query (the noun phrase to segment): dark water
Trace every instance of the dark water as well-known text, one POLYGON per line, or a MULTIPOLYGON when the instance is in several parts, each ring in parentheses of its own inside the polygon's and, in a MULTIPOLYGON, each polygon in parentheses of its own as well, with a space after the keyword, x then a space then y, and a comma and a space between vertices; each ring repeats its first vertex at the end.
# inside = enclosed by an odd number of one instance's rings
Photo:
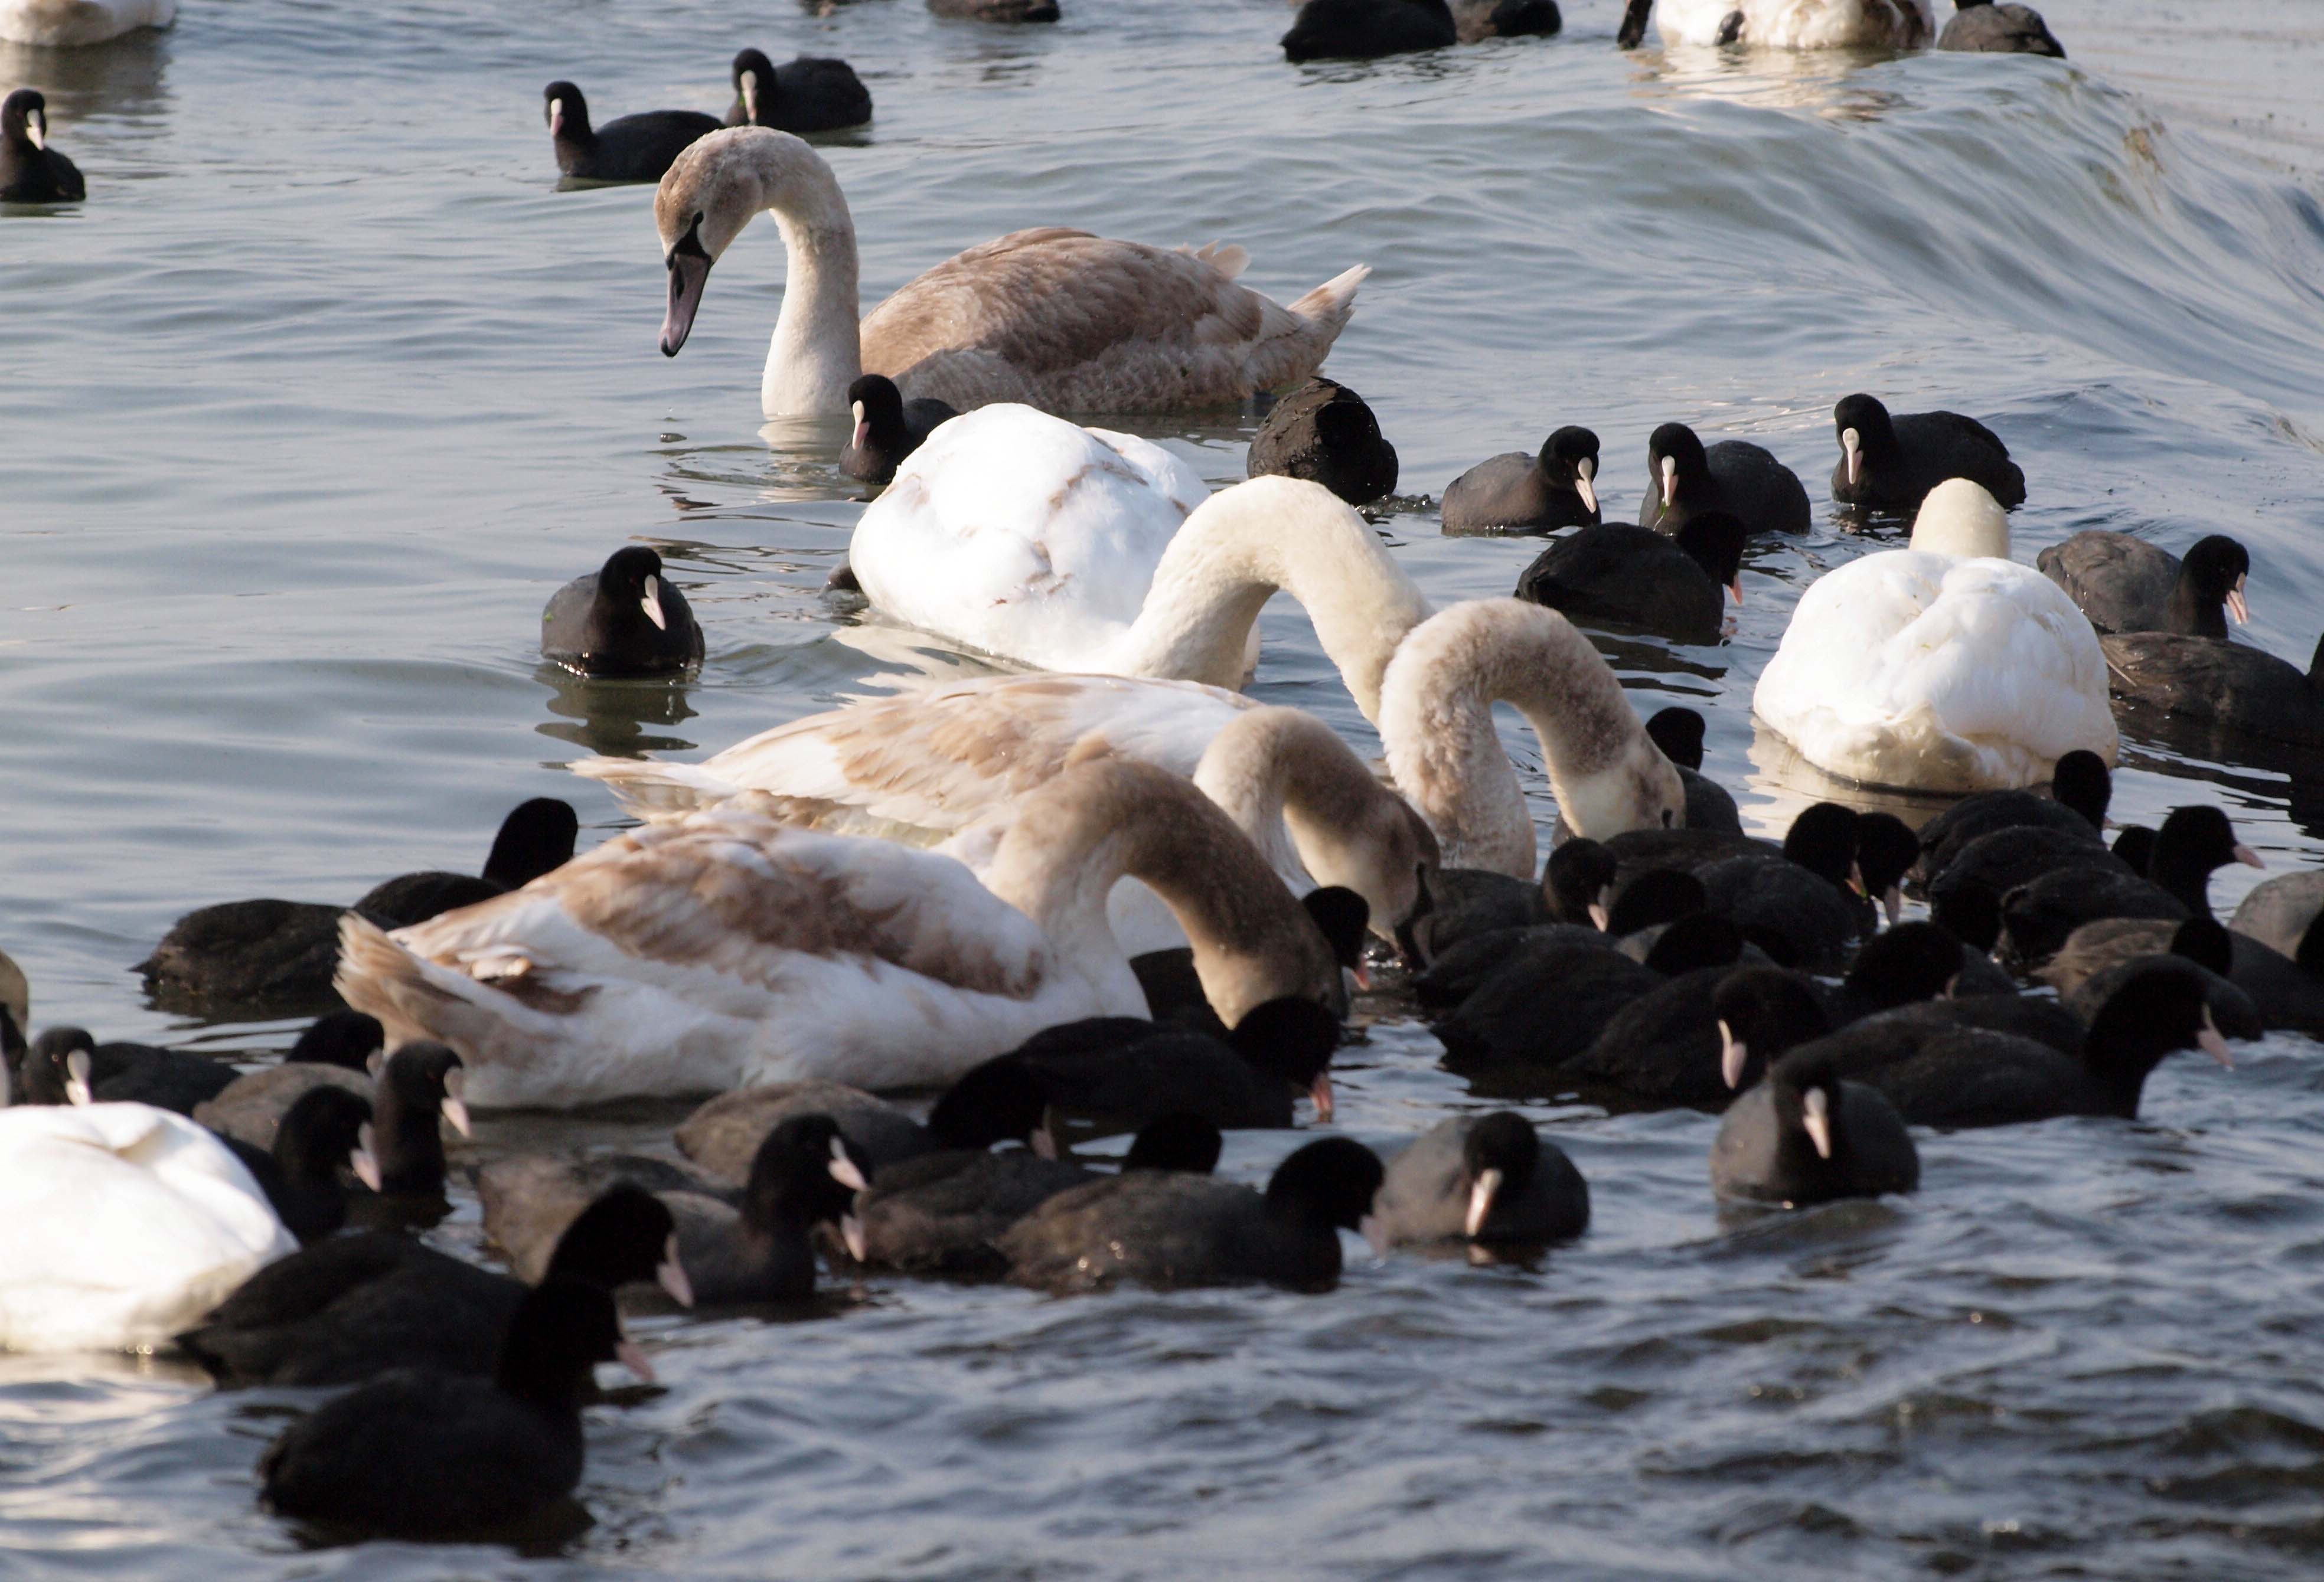
MULTIPOLYGON (((770 229, 730 254, 683 358, 655 354, 664 278, 643 190, 555 191, 537 91, 569 75, 602 117, 650 106, 724 106, 725 60, 742 44, 846 55, 872 86, 879 121, 829 149, 862 232, 867 303, 955 249, 1031 223, 1250 249, 1250 282, 1285 300, 1358 260, 1377 268, 1331 369, 1373 401, 1416 494, 1568 420, 1599 429, 1615 510, 1636 510, 1646 430, 1670 417, 1768 443, 1824 494, 1832 400, 1853 388, 1978 412, 2006 436, 2033 481, 2017 555, 2091 525, 2251 546, 2255 641, 2304 660, 2324 620, 2324 123, 2313 97, 2324 21, 2304 0, 2052 0, 2073 62, 1614 52, 1611 5, 1576 0, 1569 36, 1377 65, 1288 69, 1270 47, 1288 14, 1266 0, 1070 0, 1064 26, 1024 33, 936 23, 908 0, 831 10, 193 1, 173 33, 61 57, 0 48, 0 87, 35 82, 94 196, 78 211, 0 214, 0 941, 32 978, 36 1019, 227 1049, 280 1044, 286 1026, 186 1026, 143 1007, 127 968, 187 906, 248 893, 345 901, 388 872, 475 863, 501 812, 525 795, 567 795, 602 830, 612 805, 557 767, 584 749, 699 754, 938 659, 835 614, 818 591, 860 508, 835 474, 838 427, 761 431, 755 393, 782 271, 770 229), (657 543, 708 626, 710 664, 685 693, 559 682, 533 647, 548 592, 628 538, 657 543)), ((281 1577, 624 1569, 730 1577, 2293 1577, 2324 1560, 2319 1067, 2306 1041, 2273 1038, 2230 1074, 2175 1062, 2150 1084, 2145 1119, 1926 1137, 1917 1199, 1749 1223, 1721 1219, 1703 1181, 1711 1120, 1536 1105, 1596 1189, 1593 1231, 1533 1270, 1361 1258, 1330 1298, 1240 1292, 1073 1301, 885 1281, 814 1319, 649 1324, 668 1390, 592 1414, 587 1532, 540 1559, 389 1546, 309 1554, 252 1505, 249 1467, 295 1398, 213 1395, 165 1359, 0 1358, 0 1574, 281 1577)), ((1644 708, 1683 697, 1711 714, 1712 768, 1769 828, 1821 789, 1752 731, 1748 699, 1801 584, 1868 546, 1834 528, 1756 557, 1738 632, 1722 648, 1609 647, 1644 708)), ((2277 869, 2317 860, 2324 800, 2285 778, 2127 741, 2118 817, 2218 797, 2277 869)), ((1434 1042, 1388 1003, 1342 1084, 1347 1129, 1383 1145, 1475 1100, 1434 1065, 1434 1042)), ((1533 545, 1444 539, 1424 508, 1389 520, 1400 559, 1439 601, 1506 592, 1533 545)), ((1277 605, 1258 688, 1373 742, 1293 607, 1277 605)), ((1221 483, 1240 476, 1248 426, 1160 427, 1221 483)), ((654 1128, 502 1119, 482 1147, 554 1145, 654 1128)), ((1227 1167, 1257 1180, 1295 1138, 1243 1135, 1227 1167)), ((1510 741, 1549 815, 1529 738, 1510 741)), ((444 1236, 474 1244, 470 1202, 444 1236)))

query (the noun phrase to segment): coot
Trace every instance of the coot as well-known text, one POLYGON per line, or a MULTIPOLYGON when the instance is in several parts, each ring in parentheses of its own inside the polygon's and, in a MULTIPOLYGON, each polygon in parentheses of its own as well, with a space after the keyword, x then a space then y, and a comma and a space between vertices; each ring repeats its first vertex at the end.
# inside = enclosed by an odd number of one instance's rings
POLYGON ((665 575, 661 558, 651 547, 633 544, 614 551, 599 570, 564 584, 547 604, 542 616, 541 652, 548 659, 576 674, 594 676, 636 677, 680 674, 700 664, 705 653, 705 639, 682 593, 665 575))
POLYGON ((1762 446, 1740 440, 1720 441, 1706 448, 1690 427, 1675 422, 1660 425, 1649 437, 1647 492, 1642 502, 1637 525, 1675 535, 1693 516, 1721 510, 1740 520, 1750 532, 1806 533, 1812 522, 1809 501, 1800 479, 1762 446))
POLYGON ((1899 513, 1914 512, 1932 488, 1950 479, 1964 478, 1979 484, 2005 509, 2022 504, 2025 497, 2024 476, 1997 435, 1977 419, 1947 409, 1892 416, 1877 398, 1859 391, 1836 403, 1833 422, 1843 453, 1831 477, 1834 502, 1899 513))
POLYGON ((683 151, 699 138, 722 127, 718 117, 686 110, 650 111, 620 117, 601 127, 592 127, 586 103, 579 88, 567 80, 550 82, 544 89, 544 111, 559 170, 567 178, 601 182, 658 182, 683 151))
POLYGON ((1248 449, 1247 472, 1250 476, 1275 474, 1318 482, 1350 504, 1360 506, 1393 493, 1398 475, 1397 452, 1382 436, 1372 410, 1354 391, 1320 374, 1281 398, 1269 411, 1248 449))
POLYGON ((1504 453, 1480 463, 1452 482, 1444 492, 1442 509, 1443 530, 1452 535, 1544 529, 1599 523, 1601 516, 1595 483, 1600 464, 1600 439, 1594 432, 1580 426, 1564 426, 1548 434, 1537 454, 1504 453))

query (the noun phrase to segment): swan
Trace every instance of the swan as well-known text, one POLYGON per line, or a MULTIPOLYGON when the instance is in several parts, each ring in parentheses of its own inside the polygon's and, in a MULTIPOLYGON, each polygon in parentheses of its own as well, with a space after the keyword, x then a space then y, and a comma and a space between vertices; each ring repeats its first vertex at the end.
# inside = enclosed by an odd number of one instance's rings
POLYGON ((255 1181, 222 1141, 185 1118, 140 1103, 0 1108, 0 1348, 26 1351, 151 1347, 192 1324, 260 1267, 298 1248, 255 1181))
MULTIPOLYGON (((575 771, 608 785, 628 812, 661 820, 753 791, 772 796, 786 823, 935 844, 982 873, 1013 822, 1019 797, 1084 759, 1114 756, 1148 762, 1191 780, 1230 814, 1295 896, 1325 884, 1345 886, 1365 897, 1373 930, 1388 939, 1418 905, 1417 869, 1434 866, 1434 840, 1424 824, 1323 722, 1296 709, 1262 706, 1234 694, 1200 685, 1085 676, 1014 676, 986 677, 815 715, 752 738, 697 766, 601 758, 573 764, 575 771)), ((1187 943, 1166 907, 1137 879, 1118 884, 1109 915, 1124 949, 1134 954, 1187 943)))
POLYGON ((800 138, 763 127, 734 127, 691 144, 663 176, 654 207, 670 280, 661 350, 674 357, 687 339, 711 267, 761 209, 775 213, 788 253, 788 281, 761 388, 767 417, 846 414, 850 384, 864 372, 890 376, 908 398, 936 397, 962 410, 1002 400, 1093 413, 1172 409, 1242 402, 1258 391, 1294 386, 1319 368, 1347 320, 1369 267, 1356 265, 1285 308, 1235 282, 1248 258, 1237 246, 1175 251, 1055 226, 1015 232, 957 254, 907 284, 859 323, 857 247, 849 207, 827 163, 800 138))
MULTIPOLYGON (((1782 49, 1885 48, 1909 49, 1928 46, 1935 23, 1927 0, 1661 0, 1658 28, 1665 42, 1692 45, 1745 44, 1782 49)), ((1626 50, 1640 43, 1656 0, 1628 0, 1617 41, 1626 50)))
POLYGON ((2060 757, 2080 748, 2113 763, 2119 740, 2107 699, 2107 662, 2090 623, 2068 596, 2040 572, 2011 562, 2007 520, 1991 493, 1967 479, 1951 479, 1930 491, 1917 515, 1909 549, 1868 555, 1822 577, 1803 594, 1777 653, 1759 678, 1753 704, 1759 717, 1820 769, 1865 784, 1952 794, 2024 786, 2047 779, 2060 757))
POLYGON ((141 28, 166 28, 175 20, 176 0, 0 0, 0 41, 42 47, 71 47, 102 42, 141 28))
MULTIPOLYGON (((1012 454, 971 449, 984 429, 978 411, 945 425, 902 465, 888 490, 863 515, 850 546, 850 564, 866 597, 887 616, 985 654, 1044 669, 1187 679, 1238 689, 1254 670, 1259 611, 1278 589, 1298 600, 1364 714, 1376 719, 1379 679, 1397 641, 1430 612, 1427 602, 1360 515, 1321 484, 1272 475, 1249 480, 1201 501, 1172 532, 1162 501, 1141 501, 1142 520, 1130 518, 1131 454, 1109 450, 1111 437, 1054 434, 1056 448, 1012 454), (1032 505, 1014 530, 981 514, 1014 503, 1032 505), (1029 486, 1023 501, 1011 502, 1007 477, 1020 461, 1029 486), (1064 472, 1068 455, 1082 459, 1082 470, 1064 472), (1063 495, 1043 516, 1037 508, 1063 495)), ((1014 406, 1001 409, 999 426, 1036 420, 1070 430, 1073 427, 1014 406)))
POLYGON ((466 1061, 468 1100, 486 1106, 560 1106, 825 1076, 872 1090, 938 1085, 1059 1021, 1145 1013, 1145 995, 1105 920, 1106 897, 1123 874, 1136 874, 1170 903, 1188 934, 1205 995, 1231 1025, 1263 1000, 1295 995, 1338 1003, 1342 970, 1320 932, 1223 814, 1185 780, 1147 764, 1113 760, 1082 765, 1027 796, 982 885, 956 860, 887 842, 839 837, 788 826, 748 798, 620 836, 515 892, 388 935, 353 913, 343 922, 339 993, 400 1036, 440 1038, 466 1061))

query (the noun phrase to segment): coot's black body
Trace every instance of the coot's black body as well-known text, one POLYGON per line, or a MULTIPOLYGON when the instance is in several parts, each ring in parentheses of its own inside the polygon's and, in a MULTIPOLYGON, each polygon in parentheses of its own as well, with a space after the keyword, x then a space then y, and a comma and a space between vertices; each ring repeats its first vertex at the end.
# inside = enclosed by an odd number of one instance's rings
POLYGON ((2238 621, 2246 618, 2245 588, 2250 567, 2249 554, 2236 539, 2214 534, 2194 544, 2184 559, 2130 534, 2087 529, 2039 552, 2036 566, 2070 596, 2100 633, 2158 631, 2222 639, 2228 636, 2227 612, 2232 607, 2238 621))
POLYGON ((1802 1207, 1835 1200, 1914 1191, 1920 1179, 1917 1149, 1892 1104, 1874 1088, 1842 1081, 1831 1060, 1809 1044, 1775 1061, 1764 1080, 1746 1091, 1726 1110, 1713 1145, 1709 1168, 1714 1193, 1725 1200, 1775 1206, 1802 1207))
POLYGON ((572 580, 555 593, 543 612, 541 646, 544 657, 578 675, 630 677, 677 675, 699 665, 705 654, 705 639, 682 593, 667 578, 659 555, 650 547, 632 544, 614 552, 598 571, 572 580))
POLYGON ((882 375, 865 374, 852 383, 848 394, 855 424, 849 445, 841 452, 840 469, 844 475, 869 483, 884 483, 891 481, 901 462, 918 448, 936 427, 958 415, 956 409, 940 400, 923 396, 906 402, 895 382, 882 375))
POLYGON ((726 126, 755 125, 796 133, 843 129, 868 124, 873 116, 871 95, 851 66, 841 59, 800 57, 778 68, 761 50, 744 49, 733 58, 732 75, 736 96, 724 120, 726 126))
POLYGON ((1722 512, 1702 512, 1691 518, 1674 536, 1618 523, 1587 527, 1555 542, 1520 574, 1515 596, 1557 610, 1579 622, 1609 621, 1637 627, 1686 642, 1712 643, 1720 638, 1727 601, 1731 595, 1739 602, 1739 570, 1748 532, 1738 519, 1722 512))
POLYGON ((1564 1151, 1515 1112, 1501 1111, 1482 1117, 1457 1115, 1415 1139, 1388 1161, 1367 1229, 1379 1246, 1464 1240, 1484 1245, 1537 1246, 1579 1236, 1589 1227, 1589 1186, 1564 1151))
POLYGON ((611 183, 658 182, 682 152, 701 137, 722 127, 721 120, 706 114, 683 110, 650 111, 620 117, 599 127, 593 127, 585 98, 574 83, 559 80, 544 88, 544 110, 558 169, 568 179, 611 183))
POLYGON ((1721 510, 1741 520, 1749 531, 1801 534, 1809 530, 1812 514, 1807 494, 1798 477, 1764 447, 1748 441, 1722 440, 1707 447, 1685 424, 1664 423, 1649 438, 1647 492, 1642 500, 1637 525, 1674 536, 1695 516, 1721 510))
POLYGON ((1248 449, 1247 470, 1250 476, 1281 475, 1320 483, 1342 499, 1359 507, 1393 493, 1399 474, 1397 452, 1381 434, 1373 411, 1354 391, 1319 375, 1282 397, 1271 409, 1248 449))
POLYGON ((1946 51, 2023 53, 2063 60, 2066 53, 2038 12, 2024 5, 1987 0, 1956 0, 1958 9, 1937 38, 1935 48, 1946 51))
POLYGON ((1305 0, 1281 43, 1287 59, 1295 62, 1327 59, 1369 59, 1450 46, 1458 41, 1457 25, 1445 0, 1305 0))
POLYGON ((1473 466, 1446 486, 1442 507, 1443 529, 1449 534, 1538 531, 1599 523, 1602 519, 1594 484, 1600 463, 1600 438, 1587 428, 1567 425, 1549 434, 1537 455, 1516 452, 1499 455, 1473 466))
POLYGON ((1843 453, 1831 475, 1833 501, 1886 512, 1911 513, 1934 486, 1956 476, 1979 483, 2005 510, 2022 504, 2026 495, 2022 470, 2011 460, 2006 445, 1985 425, 1960 413, 1943 410, 1892 415, 1879 400, 1861 392, 1844 398, 1834 409, 1835 428, 1843 453), (1850 458, 1848 436, 1856 435, 1855 455, 1850 458))
POLYGON ((32 88, 19 88, 0 101, 0 203, 30 205, 82 201, 87 198, 84 178, 70 160, 47 144, 48 133, 44 95, 32 88))

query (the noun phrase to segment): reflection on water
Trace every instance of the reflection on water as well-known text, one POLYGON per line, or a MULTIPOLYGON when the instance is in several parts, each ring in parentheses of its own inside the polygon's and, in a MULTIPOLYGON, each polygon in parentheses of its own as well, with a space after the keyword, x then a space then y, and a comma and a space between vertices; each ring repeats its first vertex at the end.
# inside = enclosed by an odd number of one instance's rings
POLYGON ((173 47, 171 33, 147 29, 94 48, 40 49, 0 41, 0 98, 19 87, 37 87, 44 94, 53 132, 60 135, 60 146, 70 151, 64 140, 72 124, 102 117, 136 120, 161 116, 170 106, 170 96, 162 78, 173 47))
POLYGON ((634 757, 649 752, 675 752, 691 750, 697 744, 686 737, 655 732, 652 727, 674 727, 696 713, 688 704, 685 683, 663 679, 620 679, 581 676, 559 666, 544 662, 534 674, 550 691, 548 708, 560 718, 538 724, 539 732, 601 756, 634 757))

